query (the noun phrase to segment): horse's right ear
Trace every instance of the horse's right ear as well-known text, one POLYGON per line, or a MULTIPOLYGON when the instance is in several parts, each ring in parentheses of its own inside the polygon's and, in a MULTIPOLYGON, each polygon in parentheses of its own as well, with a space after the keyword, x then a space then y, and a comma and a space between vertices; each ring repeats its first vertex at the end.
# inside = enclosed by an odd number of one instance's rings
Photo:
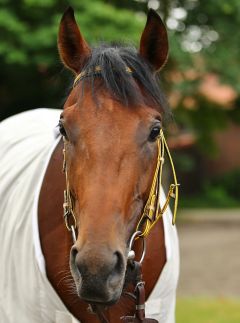
POLYGON ((163 67, 167 60, 168 56, 168 41, 167 32, 165 27, 160 17, 154 10, 150 9, 148 13, 146 25, 142 34, 140 42, 140 47, 139 52, 142 57, 153 67, 154 71, 158 71, 163 67))
POLYGON ((87 43, 84 39, 80 32, 79 28, 76 22, 74 15, 74 11, 70 6, 64 13, 61 20, 59 28, 58 39, 58 48, 61 59, 67 68, 71 69, 73 72, 78 73, 80 72, 84 64, 90 55, 91 54, 91 50, 87 43))

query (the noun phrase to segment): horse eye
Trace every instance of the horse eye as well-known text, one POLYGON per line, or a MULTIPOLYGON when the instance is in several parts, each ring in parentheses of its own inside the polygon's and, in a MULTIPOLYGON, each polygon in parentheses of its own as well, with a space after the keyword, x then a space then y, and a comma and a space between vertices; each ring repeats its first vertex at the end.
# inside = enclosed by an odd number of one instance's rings
POLYGON ((161 130, 160 126, 154 126, 151 130, 148 140, 152 142, 156 140, 160 133, 160 128, 161 130))
POLYGON ((62 120, 60 120, 58 125, 60 134, 67 139, 67 135, 63 125, 61 121, 62 120))

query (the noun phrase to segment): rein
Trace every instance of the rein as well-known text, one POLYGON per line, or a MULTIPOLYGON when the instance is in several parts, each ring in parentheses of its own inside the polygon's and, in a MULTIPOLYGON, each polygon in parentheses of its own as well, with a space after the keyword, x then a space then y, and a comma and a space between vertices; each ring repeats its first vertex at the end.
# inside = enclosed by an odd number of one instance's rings
MULTIPOLYGON (((128 263, 130 267, 134 268, 134 274, 130 282, 134 285, 134 293, 128 293, 135 301, 136 305, 135 316, 124 316, 120 319, 124 322, 129 323, 139 322, 146 323, 157 323, 157 320, 145 318, 145 292, 144 283, 142 279, 141 265, 144 259, 146 252, 146 244, 145 239, 149 234, 151 230, 163 215, 169 206, 171 199, 174 199, 172 223, 174 225, 176 221, 177 208, 178 204, 178 190, 179 186, 172 158, 165 138, 161 128, 157 143, 158 150, 157 163, 149 195, 142 214, 134 232, 131 237, 128 248, 128 263), (161 206, 161 195, 164 194, 162 186, 162 181, 163 167, 165 160, 165 154, 170 162, 173 178, 173 183, 169 185, 169 188, 165 203, 161 206), (143 249, 141 258, 139 261, 135 261, 135 253, 133 249, 134 241, 140 238, 143 242, 143 249)), ((66 188, 64 191, 64 199, 63 208, 64 212, 63 216, 67 230, 71 232, 72 238, 75 244, 77 237, 76 231, 77 229, 77 223, 74 211, 74 205, 70 189, 69 182, 67 164, 67 155, 66 151, 67 141, 63 135, 64 148, 63 149, 63 172, 65 173, 66 181, 66 188)), ((96 66, 93 71, 83 71, 75 78, 73 86, 74 88, 80 80, 93 74, 101 74, 101 66, 96 66)), ((90 311, 96 314, 102 323, 109 323, 102 311, 94 304, 90 304, 90 311)), ((132 70, 126 66, 126 73, 132 74, 132 70)))

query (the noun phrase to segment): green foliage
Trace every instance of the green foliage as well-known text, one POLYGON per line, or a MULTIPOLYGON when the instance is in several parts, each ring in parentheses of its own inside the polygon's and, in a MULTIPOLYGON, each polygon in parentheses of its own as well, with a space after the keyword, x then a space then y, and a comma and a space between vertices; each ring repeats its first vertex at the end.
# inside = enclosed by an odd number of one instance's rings
POLYGON ((176 91, 181 94, 182 99, 175 112, 176 123, 180 123, 183 129, 190 129, 197 137, 199 148, 203 154, 216 155, 216 148, 212 138, 215 131, 223 129, 227 126, 229 120, 234 122, 240 124, 240 107, 239 103, 240 85, 240 76, 239 72, 240 64, 240 45, 239 41, 240 37, 240 31, 238 27, 240 23, 240 3, 238 0, 222 1, 179 0, 176 7, 185 8, 186 12, 186 17, 182 19, 178 20, 180 31, 177 26, 170 34, 170 46, 171 50, 170 63, 167 68, 170 72, 174 70, 181 73, 182 80, 174 83, 171 77, 172 86, 169 87, 170 91, 176 91), (210 102, 199 93, 199 86, 207 73, 213 73, 218 76, 219 81, 229 85, 236 91, 238 98, 229 111, 225 110, 214 102, 210 102), (194 107, 190 110, 186 108, 184 101, 185 97, 191 97, 195 102, 194 107), (194 78, 186 76, 188 71, 194 71, 194 78))
POLYGON ((115 41, 128 40, 137 45, 145 20, 142 16, 125 9, 117 9, 112 5, 100 0, 93 0, 89 1, 85 0, 73 0, 69 2, 52 0, 24 0, 20 1, 6 0, 0 0, 0 57, 1 67, 0 74, 1 114, 1 118, 27 109, 36 108, 40 106, 57 107, 61 106, 66 94, 66 89, 70 81, 70 73, 64 71, 57 52, 57 35, 59 23, 62 15, 64 11, 69 4, 74 7, 76 14, 76 18, 79 23, 82 32, 87 41, 91 43, 98 41, 115 41))
POLYGON ((183 151, 183 152, 180 151, 176 153, 171 154, 173 155, 173 159, 176 161, 175 164, 176 168, 181 170, 181 172, 188 173, 194 171, 194 170, 196 167, 196 161, 192 158, 189 157, 189 154, 188 154, 183 151))
POLYGON ((224 187, 224 188, 228 195, 234 198, 240 202, 240 192, 239 188, 240 178, 240 169, 238 169, 229 173, 224 174, 214 179, 213 180, 211 184, 209 182, 208 185, 218 187, 224 187))
MULTIPOLYGON (((240 23, 240 2, 237 0, 232 0, 228 1, 224 0, 225 1, 194 1, 195 5, 189 10, 186 21, 186 25, 197 25, 201 28, 206 28, 217 32, 219 38, 213 42, 211 46, 203 48, 202 55, 204 55, 204 63, 206 71, 213 71, 219 74, 221 78, 232 86, 239 92, 240 90, 240 77, 238 72, 240 48, 239 43, 240 31, 238 27, 240 23)), ((185 5, 192 1, 184 1, 185 5)))
MULTIPOLYGON (((48 67, 55 64, 57 58, 56 43, 58 27, 61 16, 67 6, 64 1, 46 0, 28 0, 20 1, 14 6, 12 0, 7 1, 8 7, 1 8, 0 15, 1 40, 0 44, 0 59, 7 64, 14 64, 27 65, 32 64, 36 66, 43 64, 48 67)), ((139 16, 126 10, 117 10, 112 6, 103 2, 95 0, 89 1, 76 1, 72 0, 71 3, 74 7, 76 12, 76 17, 80 24, 82 32, 87 40, 91 43, 100 39, 107 41, 111 41, 130 40, 136 43, 139 38, 140 31, 143 26, 143 19, 139 16)))
MULTIPOLYGON (((38 79, 42 79, 54 74, 61 69, 56 46, 57 31, 61 15, 68 5, 72 5, 75 9, 77 19, 86 38, 91 44, 99 40, 110 41, 119 41, 123 40, 138 44, 141 32, 145 22, 145 14, 147 10, 148 1, 122 0, 80 0, 61 1, 53 0, 0 0, 0 63, 5 66, 1 72, 1 79, 9 80, 8 84, 2 86, 6 95, 12 79, 16 78, 16 73, 9 74, 13 69, 24 75, 32 74, 35 69, 35 81, 31 86, 38 85, 38 79)), ((199 105, 198 85, 205 72, 216 72, 222 80, 239 91, 239 45, 240 32, 238 28, 240 4, 238 0, 222 1, 178 0, 178 1, 163 0, 159 2, 159 10, 168 23, 167 17, 173 18, 178 22, 179 26, 169 31, 170 45, 170 59, 163 75, 167 91, 177 90, 181 92, 183 99, 186 95, 196 97, 200 111, 209 121, 209 129, 216 118, 214 113, 199 105), (199 74, 195 80, 185 78, 179 83, 168 82, 168 74, 172 71, 177 71, 183 74, 190 69, 199 74), (202 50, 195 53, 184 49, 184 42, 189 37, 191 42, 201 44, 202 50), (183 17, 177 18, 172 14, 175 7, 184 9, 187 14, 183 17), (195 27, 195 37, 190 33, 195 27), (215 40, 208 40, 215 36, 215 40), (198 32, 196 37, 196 27, 198 32)), ((12 108, 17 103, 17 99, 4 98, 5 103, 12 108)), ((194 118, 192 116, 188 118, 187 128, 195 128, 194 118)), ((184 109, 180 108, 176 115, 185 114, 184 109)), ((44 88, 49 86, 49 81, 41 80, 45 84, 44 88)), ((29 101, 27 96, 26 104, 34 104, 34 100, 29 101)), ((44 103, 48 105, 52 99, 50 94, 50 100, 44 103)), ((199 136, 200 140, 205 140, 203 136, 199 136)), ((6 110, 4 114, 10 114, 6 110)), ((59 86, 61 92, 63 87, 59 86)))
POLYGON ((228 124, 228 111, 223 109, 208 101, 204 97, 196 95, 196 104, 193 110, 187 110, 184 106, 180 104, 178 108, 175 112, 175 116, 176 122, 179 126, 192 132, 196 134, 198 145, 202 152, 208 155, 213 157, 217 155, 217 151, 213 139, 213 134, 218 130, 222 130, 226 128, 228 124))
POLYGON ((216 177, 210 180, 206 179, 200 184, 200 188, 197 194, 190 195, 182 197, 180 207, 201 207, 205 208, 210 207, 217 208, 240 207, 240 192, 239 188, 240 178, 240 169, 216 177))

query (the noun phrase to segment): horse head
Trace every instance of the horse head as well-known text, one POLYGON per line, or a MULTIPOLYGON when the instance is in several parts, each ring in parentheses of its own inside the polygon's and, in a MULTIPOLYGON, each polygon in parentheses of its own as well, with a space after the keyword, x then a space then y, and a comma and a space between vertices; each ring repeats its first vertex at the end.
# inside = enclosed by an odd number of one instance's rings
POLYGON ((58 45, 60 56, 66 67, 72 70, 76 77, 73 89, 67 99, 60 117, 60 129, 65 141, 66 166, 70 194, 77 225, 78 234, 70 253, 70 267, 79 297, 90 303, 112 304, 118 301, 123 289, 127 264, 129 241, 135 229, 149 194, 156 166, 158 153, 157 140, 161 129, 163 114, 165 109, 164 98, 159 88, 156 78, 156 72, 165 64, 168 53, 168 43, 166 30, 160 18, 153 10, 149 11, 146 24, 141 37, 139 51, 132 48, 103 44, 96 48, 90 48, 81 33, 75 20, 73 11, 70 7, 63 15, 59 28, 58 45))

